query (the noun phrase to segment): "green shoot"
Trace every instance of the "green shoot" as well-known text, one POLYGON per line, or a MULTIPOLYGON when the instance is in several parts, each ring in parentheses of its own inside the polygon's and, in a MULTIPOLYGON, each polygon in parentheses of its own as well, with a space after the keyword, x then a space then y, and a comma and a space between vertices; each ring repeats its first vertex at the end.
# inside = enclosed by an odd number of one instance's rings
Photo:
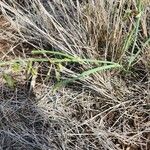
POLYGON ((76 77, 69 79, 67 79, 58 83, 54 86, 54 92, 59 88, 62 86, 64 86, 69 83, 74 82, 74 81, 84 79, 92 74, 102 71, 104 71, 110 69, 117 68, 121 68, 122 66, 118 64, 114 63, 115 64, 107 65, 106 65, 98 67, 85 71, 84 72, 80 74, 76 77))

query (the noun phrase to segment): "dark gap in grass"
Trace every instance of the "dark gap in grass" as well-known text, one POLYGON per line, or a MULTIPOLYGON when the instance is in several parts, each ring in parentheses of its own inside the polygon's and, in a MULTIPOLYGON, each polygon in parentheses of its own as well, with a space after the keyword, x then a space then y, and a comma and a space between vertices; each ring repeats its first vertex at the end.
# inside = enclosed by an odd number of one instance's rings
POLYGON ((134 65, 126 75, 123 75, 123 78, 126 80, 127 84, 129 80, 131 83, 136 83, 141 82, 139 83, 144 83, 148 82, 149 79, 148 74, 148 70, 146 70, 145 66, 142 66, 142 64, 138 64, 134 65))

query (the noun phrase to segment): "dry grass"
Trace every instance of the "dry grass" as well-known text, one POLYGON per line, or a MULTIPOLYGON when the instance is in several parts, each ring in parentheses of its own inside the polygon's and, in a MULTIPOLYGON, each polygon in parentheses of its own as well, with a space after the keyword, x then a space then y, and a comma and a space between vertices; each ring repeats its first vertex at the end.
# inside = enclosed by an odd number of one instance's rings
POLYGON ((0 49, 2 52, 1 57, 4 65, 0 68, 1 83, 0 106, 0 149, 12 150, 38 150, 60 149, 67 150, 139 150, 148 150, 150 146, 150 60, 150 11, 149 1, 135 0, 122 0, 118 1, 108 0, 92 0, 87 2, 76 0, 67 0, 63 1, 55 0, 48 1, 42 0, 15 1, 11 0, 2 0, 0 3, 2 14, 6 21, 6 26, 2 26, 0 33, 0 37, 2 45, 0 49), (69 80, 80 75, 97 67, 103 67, 110 64, 101 64, 97 63, 98 60, 107 61, 114 63, 120 64, 122 68, 113 68, 106 70, 95 72, 77 80, 71 80, 73 82, 59 88, 54 92, 54 87, 63 81, 69 80), (33 47, 36 49, 59 52, 64 54, 64 56, 49 54, 41 54, 35 55, 32 53, 33 47), (52 61, 42 62, 43 59, 64 60, 68 56, 76 58, 76 62, 71 61, 59 63, 52 63, 52 61), (8 65, 7 60, 11 61, 17 58, 23 62, 16 67, 16 63, 8 65), (30 58, 41 59, 41 62, 37 62, 33 63, 24 61, 30 58), (88 60, 95 60, 95 63, 81 63, 83 59, 88 60), (5 50, 4 46, 8 49, 6 53, 5 50), (8 43, 8 46, 3 43, 8 43))

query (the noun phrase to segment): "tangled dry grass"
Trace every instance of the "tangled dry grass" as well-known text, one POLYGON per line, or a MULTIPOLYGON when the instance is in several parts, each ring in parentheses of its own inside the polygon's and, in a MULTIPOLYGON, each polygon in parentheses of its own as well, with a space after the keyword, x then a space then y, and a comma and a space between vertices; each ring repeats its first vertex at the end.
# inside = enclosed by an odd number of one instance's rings
MULTIPOLYGON (((122 0, 118 1, 112 0, 91 0, 87 1, 71 0, 16 0, 0 0, 0 8, 2 15, 2 19, 5 23, 1 24, 0 35, 1 44, 0 53, 1 60, 0 65, 0 92, 0 149, 5 150, 81 150, 148 150, 150 147, 150 43, 150 6, 149 1, 135 0, 122 0), (32 57, 41 59, 45 58, 49 59, 54 58, 65 59, 55 55, 42 54, 34 55, 31 51, 34 49, 63 52, 63 54, 79 58, 78 62, 64 62, 60 63, 42 62, 36 62, 28 68, 28 64, 16 67, 16 63, 12 64, 13 60, 18 59, 25 60, 32 57), (83 72, 97 67, 98 63, 79 63, 82 59, 89 60, 99 60, 116 63, 123 67, 97 71, 84 78, 79 78, 68 84, 59 88, 54 93, 54 87, 56 83, 65 79, 75 78, 83 72), (28 75, 29 70, 31 71, 28 75)), ((103 64, 98 67, 103 67, 103 64)))

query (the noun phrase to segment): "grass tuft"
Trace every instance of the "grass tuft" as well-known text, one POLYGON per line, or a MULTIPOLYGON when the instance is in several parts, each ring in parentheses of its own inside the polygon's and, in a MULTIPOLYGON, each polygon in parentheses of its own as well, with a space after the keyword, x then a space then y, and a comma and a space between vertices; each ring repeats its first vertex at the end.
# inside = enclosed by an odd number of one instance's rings
POLYGON ((77 0, 12 0, 1 0, 0 5, 0 107, 0 149, 15 150, 83 150, 148 150, 150 146, 149 130, 150 114, 150 29, 150 5, 149 0, 122 0, 118 1, 104 0, 93 0, 89 1, 77 0))

